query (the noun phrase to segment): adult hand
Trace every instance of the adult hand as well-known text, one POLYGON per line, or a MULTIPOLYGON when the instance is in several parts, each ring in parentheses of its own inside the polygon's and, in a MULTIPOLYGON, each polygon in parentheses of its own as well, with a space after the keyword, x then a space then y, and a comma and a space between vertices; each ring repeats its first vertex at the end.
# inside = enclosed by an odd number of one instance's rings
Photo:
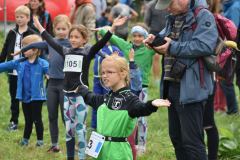
POLYGON ((155 35, 151 34, 149 34, 147 38, 143 40, 143 42, 148 48, 152 48, 148 45, 151 43, 152 43, 155 38, 155 35))
POLYGON ((154 47, 152 48, 158 52, 163 54, 163 55, 167 54, 170 44, 172 40, 171 38, 166 37, 163 39, 167 42, 165 44, 160 46, 154 47))

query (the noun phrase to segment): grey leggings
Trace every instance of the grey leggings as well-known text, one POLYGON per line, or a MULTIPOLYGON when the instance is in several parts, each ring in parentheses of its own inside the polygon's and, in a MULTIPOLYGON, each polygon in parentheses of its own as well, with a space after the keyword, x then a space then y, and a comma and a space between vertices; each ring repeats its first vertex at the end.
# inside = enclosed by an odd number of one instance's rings
POLYGON ((58 142, 59 129, 58 126, 58 106, 60 106, 61 117, 64 124, 63 106, 64 97, 63 94, 63 80, 61 79, 50 79, 48 83, 47 94, 47 104, 48 112, 49 124, 51 140, 52 144, 57 144, 58 142))

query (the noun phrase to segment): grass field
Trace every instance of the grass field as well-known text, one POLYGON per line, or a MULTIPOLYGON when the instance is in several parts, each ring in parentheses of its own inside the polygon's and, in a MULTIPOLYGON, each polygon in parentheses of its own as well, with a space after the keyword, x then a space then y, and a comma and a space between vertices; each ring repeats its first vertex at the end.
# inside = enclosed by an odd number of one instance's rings
MULTIPOLYGON (((64 160, 66 156, 65 140, 64 127, 59 119, 60 129, 60 147, 63 153, 50 154, 46 152, 50 145, 50 138, 48 126, 48 115, 47 110, 45 105, 42 112, 44 124, 44 139, 45 145, 40 148, 35 148, 36 140, 36 135, 34 129, 30 141, 30 145, 27 147, 20 147, 18 144, 23 134, 24 120, 23 115, 21 110, 20 114, 19 123, 19 127, 18 131, 14 132, 8 132, 6 129, 9 122, 10 114, 10 106, 9 108, 10 101, 8 89, 7 76, 4 72, 0 76, 0 160, 56 160, 64 160)), ((139 160, 171 160, 175 159, 173 148, 168 135, 168 128, 167 111, 164 107, 148 118, 148 126, 149 124, 148 134, 147 151, 145 155, 137 159, 139 160)), ((227 116, 223 113, 216 113, 216 120, 217 124, 220 129, 220 135, 222 135, 223 130, 229 129, 229 132, 232 124, 240 124, 240 116, 227 116)), ((154 98, 159 97, 159 89, 151 83, 150 88, 150 98, 154 98)), ((89 127, 91 109, 89 107, 88 125, 89 127)), ((4 40, 0 37, 0 47, 1 49, 4 40)))

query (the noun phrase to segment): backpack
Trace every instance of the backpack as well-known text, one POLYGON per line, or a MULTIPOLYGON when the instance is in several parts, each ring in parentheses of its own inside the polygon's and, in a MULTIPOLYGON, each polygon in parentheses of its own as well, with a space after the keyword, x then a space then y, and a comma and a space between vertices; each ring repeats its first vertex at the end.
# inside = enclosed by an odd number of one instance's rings
MULTIPOLYGON (((219 14, 214 14, 214 16, 218 31, 219 35, 218 42, 217 46, 215 50, 215 55, 207 56, 204 57, 199 60, 200 70, 205 67, 201 66, 202 65, 203 65, 201 61, 203 61, 209 71, 213 72, 217 72, 216 73, 220 79, 229 80, 227 81, 231 80, 236 66, 236 57, 235 50, 231 48, 224 45, 224 40, 235 40, 237 35, 237 28, 233 22, 225 17, 219 14)), ((194 10, 194 16, 196 17, 202 8, 203 9, 207 9, 201 5, 194 10)), ((193 24, 191 29, 195 30, 197 25, 198 24, 193 24)), ((200 74, 204 72, 200 71, 200 74)))

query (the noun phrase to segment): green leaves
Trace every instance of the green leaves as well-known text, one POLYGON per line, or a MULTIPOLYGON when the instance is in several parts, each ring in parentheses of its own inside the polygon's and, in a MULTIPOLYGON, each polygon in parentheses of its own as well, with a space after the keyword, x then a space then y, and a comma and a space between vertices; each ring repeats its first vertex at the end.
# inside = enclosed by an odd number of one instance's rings
POLYGON ((234 123, 234 122, 230 124, 228 128, 222 127, 219 128, 220 135, 219 150, 219 158, 222 159, 240 159, 240 124, 238 123, 234 123))

